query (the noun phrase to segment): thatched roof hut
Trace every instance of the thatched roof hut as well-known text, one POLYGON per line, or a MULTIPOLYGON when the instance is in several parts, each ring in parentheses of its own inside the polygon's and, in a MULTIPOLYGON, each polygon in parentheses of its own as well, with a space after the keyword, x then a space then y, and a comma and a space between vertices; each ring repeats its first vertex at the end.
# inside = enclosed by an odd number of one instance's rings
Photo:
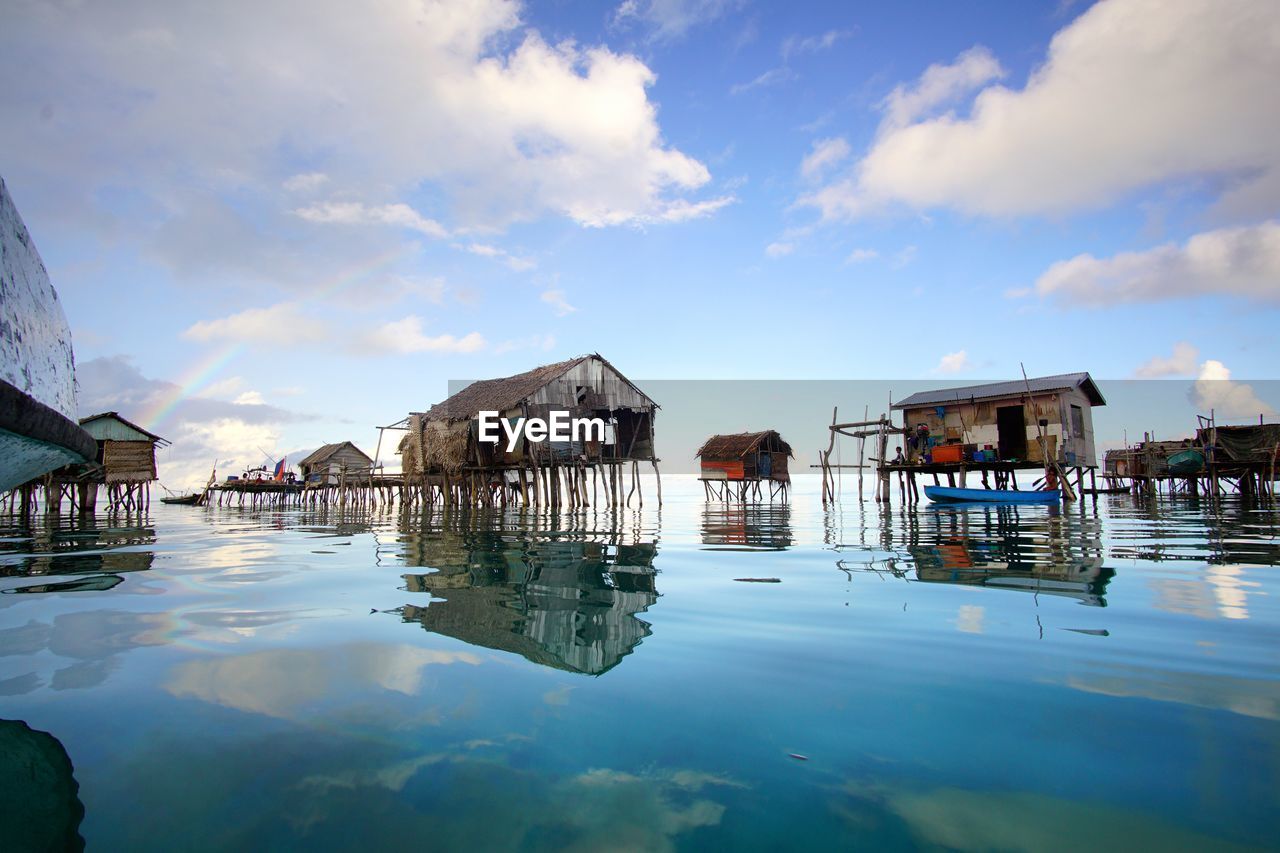
POLYGON ((523 467, 535 456, 543 461, 573 459, 590 463, 629 460, 654 460, 653 421, 658 405, 598 353, 541 366, 517 375, 473 382, 423 413, 410 415, 407 435, 399 442, 403 470, 407 475, 444 473, 453 475, 464 469, 496 470, 523 467), (498 412, 502 418, 549 418, 552 412, 567 412, 570 418, 599 418, 608 424, 604 441, 589 438, 580 441, 531 443, 523 439, 512 452, 503 446, 479 442, 476 420, 481 412, 498 412))
POLYGON ((765 431, 714 435, 707 439, 695 455, 701 459, 701 478, 705 480, 770 480, 789 483, 787 459, 794 457, 791 446, 774 429, 765 431))

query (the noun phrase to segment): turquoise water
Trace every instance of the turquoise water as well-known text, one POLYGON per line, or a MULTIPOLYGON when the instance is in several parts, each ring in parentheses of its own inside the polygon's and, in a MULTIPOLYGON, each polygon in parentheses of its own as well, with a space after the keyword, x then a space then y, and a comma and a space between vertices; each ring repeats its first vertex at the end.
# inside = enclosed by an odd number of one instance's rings
POLYGON ((0 715, 56 736, 73 762, 88 849, 754 849, 863 847, 981 849, 1264 848, 1275 844, 1280 793, 1280 528, 1276 511, 1239 504, 1107 496, 1068 507, 877 510, 874 503, 822 510, 815 481, 801 483, 790 508, 707 505, 695 480, 667 477, 665 507, 566 514, 260 512, 158 506, 148 516, 0 527, 0 715))

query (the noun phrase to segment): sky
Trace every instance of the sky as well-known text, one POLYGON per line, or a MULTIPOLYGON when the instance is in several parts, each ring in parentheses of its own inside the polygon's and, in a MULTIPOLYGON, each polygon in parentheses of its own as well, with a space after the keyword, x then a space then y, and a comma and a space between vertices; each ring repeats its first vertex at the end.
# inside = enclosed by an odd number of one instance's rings
POLYGON ((175 442, 162 458, 161 481, 203 481, 214 458, 233 468, 350 438, 372 453, 380 425, 439 401, 452 381, 500 376, 597 350, 632 379, 900 379, 921 388, 937 382, 1087 370, 1099 379, 1174 380, 1189 408, 1242 419, 1275 414, 1273 331, 1280 302, 1280 6, 1270 0, 821 4, 707 0, 623 0, 619 4, 474 0, 167 3, 4 0, 0 4, 0 170, 47 266, 72 326, 83 412, 114 409, 175 442))

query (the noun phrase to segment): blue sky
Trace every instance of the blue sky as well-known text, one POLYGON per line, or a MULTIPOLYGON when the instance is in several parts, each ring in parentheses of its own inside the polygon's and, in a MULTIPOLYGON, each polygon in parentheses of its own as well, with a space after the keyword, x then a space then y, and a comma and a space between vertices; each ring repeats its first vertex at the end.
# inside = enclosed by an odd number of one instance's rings
POLYGON ((780 4, 724 0, 628 0, 619 4, 447 1, 420 3, 218 3, 190 9, 163 2, 21 3, 3 12, 0 171, 35 238, 72 323, 85 407, 118 408, 177 440, 175 460, 274 454, 348 436, 369 444, 370 427, 441 399, 450 379, 498 376, 597 349, 634 379, 831 378, 978 379, 1085 369, 1100 378, 1176 378, 1219 410, 1274 411, 1265 385, 1240 382, 1274 377, 1272 338, 1280 289, 1280 115, 1272 89, 1280 74, 1280 11, 1272 2, 1208 2, 780 4))

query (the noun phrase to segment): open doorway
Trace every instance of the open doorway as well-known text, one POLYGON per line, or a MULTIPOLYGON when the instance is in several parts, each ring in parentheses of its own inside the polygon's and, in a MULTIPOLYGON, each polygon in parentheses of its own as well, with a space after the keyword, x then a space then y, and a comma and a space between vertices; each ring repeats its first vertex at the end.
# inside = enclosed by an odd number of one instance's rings
POLYGON ((996 422, 998 433, 998 451, 1000 460, 1025 459, 1027 446, 1024 407, 1019 405, 996 408, 996 422))

